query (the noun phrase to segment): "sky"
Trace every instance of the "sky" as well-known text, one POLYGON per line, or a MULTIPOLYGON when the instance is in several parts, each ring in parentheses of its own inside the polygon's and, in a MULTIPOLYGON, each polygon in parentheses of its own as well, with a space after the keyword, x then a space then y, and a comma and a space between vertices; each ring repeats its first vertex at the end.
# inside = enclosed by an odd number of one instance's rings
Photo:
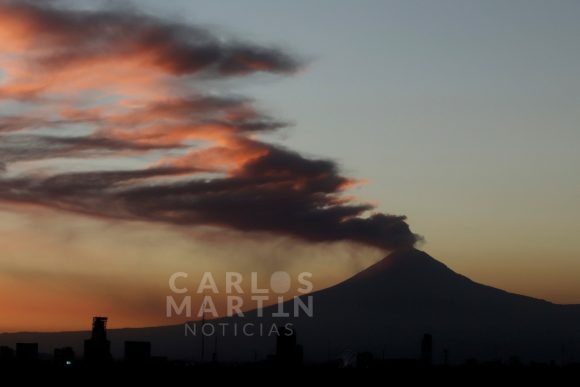
MULTIPOLYGON (((0 159, 5 167, 0 185, 0 316, 0 331, 84 329, 95 312, 111 316, 111 326, 143 326, 167 323, 163 315, 168 276, 175 271, 312 271, 317 289, 343 280, 385 255, 385 251, 412 243, 473 280, 511 291, 562 303, 580 303, 579 178, 580 27, 576 20, 580 4, 572 1, 318 1, 165 1, 138 1, 140 11, 166 20, 162 34, 120 43, 105 34, 100 23, 140 33, 153 22, 113 2, 98 4, 114 8, 91 28, 72 23, 68 30, 24 12, 5 19, 0 28, 0 104, 2 140, 0 159), (200 185, 178 185, 191 176, 228 186, 221 196, 196 194, 200 185), (280 210, 278 223, 260 213, 280 210), (243 195, 233 195, 231 186, 243 183, 243 195), (179 107, 196 110, 195 122, 179 107), (178 205, 189 200, 202 204, 194 208, 178 205), (51 30, 49 44, 36 38, 51 30), (195 27, 185 33, 174 25, 195 27), (203 50, 189 42, 204 42, 203 50), (75 28, 86 32, 70 35, 75 28)), ((75 8, 94 9, 96 2, 74 2, 75 8)), ((66 3, 56 2, 55 9, 66 9, 66 3)))

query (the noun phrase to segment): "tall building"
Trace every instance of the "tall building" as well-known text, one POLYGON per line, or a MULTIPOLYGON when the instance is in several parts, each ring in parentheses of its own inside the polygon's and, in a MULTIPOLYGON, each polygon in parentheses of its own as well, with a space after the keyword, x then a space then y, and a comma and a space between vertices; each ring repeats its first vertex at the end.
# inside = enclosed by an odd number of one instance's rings
POLYGON ((111 362, 112 358, 110 350, 110 342, 107 338, 106 327, 107 317, 94 317, 93 320, 92 333, 91 338, 84 341, 84 359, 87 364, 105 364, 111 362))

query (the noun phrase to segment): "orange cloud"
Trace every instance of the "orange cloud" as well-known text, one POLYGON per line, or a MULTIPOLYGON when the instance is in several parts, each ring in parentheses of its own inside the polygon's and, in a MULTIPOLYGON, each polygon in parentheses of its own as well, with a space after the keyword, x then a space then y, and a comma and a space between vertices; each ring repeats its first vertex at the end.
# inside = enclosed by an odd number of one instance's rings
POLYGON ((298 153, 262 141, 259 134, 283 129, 287 124, 260 112, 249 98, 206 91, 202 80, 247 76, 259 73, 293 74, 301 67, 300 61, 282 50, 221 37, 204 28, 168 21, 134 11, 111 10, 83 11, 60 7, 55 2, 0 1, 0 64, 3 75, 0 86, 0 103, 19 103, 12 116, 0 116, 0 171, 8 171, 0 176, 0 200, 40 205, 92 216, 191 225, 216 225, 238 230, 271 232, 315 242, 350 240, 388 249, 411 245, 417 240, 402 216, 380 214, 368 215, 373 206, 356 202, 341 194, 356 181, 342 176, 335 162, 304 157, 298 153), (123 158, 132 168, 123 167, 124 161, 117 161, 114 170, 93 169, 88 171, 43 169, 26 169, 22 161, 100 158, 123 158))

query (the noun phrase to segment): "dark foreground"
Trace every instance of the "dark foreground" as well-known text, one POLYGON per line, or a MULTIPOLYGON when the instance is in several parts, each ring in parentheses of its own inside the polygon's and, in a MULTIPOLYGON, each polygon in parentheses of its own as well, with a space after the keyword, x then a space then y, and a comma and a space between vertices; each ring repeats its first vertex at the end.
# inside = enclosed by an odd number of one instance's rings
POLYGON ((2 379, 25 384, 32 381, 40 381, 47 383, 55 381, 59 383, 68 382, 82 385, 91 383, 148 382, 155 380, 163 380, 164 384, 188 381, 192 385, 209 378, 214 381, 226 380, 243 383, 261 383, 276 384, 290 381, 298 383, 311 381, 319 376, 328 382, 363 382, 375 385, 388 385, 401 381, 408 382, 424 380, 475 384, 479 382, 501 383, 506 381, 515 382, 540 382, 547 383, 564 382, 571 385, 577 385, 580 381, 580 363, 563 367, 552 364, 532 364, 528 365, 493 363, 478 363, 450 366, 427 366, 415 364, 373 364, 362 367, 342 367, 337 364, 330 364, 306 366, 287 366, 264 363, 227 365, 215 363, 199 365, 180 362, 170 362, 162 365, 148 364, 130 365, 119 363, 96 367, 79 364, 62 366, 49 363, 41 363, 33 365, 3 364, 0 368, 2 379))

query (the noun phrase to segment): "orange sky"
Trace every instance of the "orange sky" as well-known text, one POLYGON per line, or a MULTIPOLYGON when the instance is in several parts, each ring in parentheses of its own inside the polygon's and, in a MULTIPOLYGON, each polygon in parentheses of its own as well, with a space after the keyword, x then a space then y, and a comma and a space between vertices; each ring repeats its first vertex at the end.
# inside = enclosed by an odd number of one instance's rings
MULTIPOLYGON (((475 111, 457 108, 455 100, 471 101, 461 95, 407 98, 408 83, 389 101, 386 88, 374 81, 366 88, 384 93, 364 101, 356 99, 366 75, 338 72, 341 82, 353 78, 352 90, 333 92, 340 82, 326 82, 327 90, 307 76, 313 72, 322 79, 333 71, 310 69, 309 62, 278 47, 247 42, 213 29, 180 21, 166 21, 128 9, 86 15, 41 2, 0 2, 0 331, 87 329, 93 315, 109 315, 111 327, 145 326, 175 323, 164 318, 168 277, 175 271, 189 272, 194 277, 205 271, 313 272, 316 290, 341 281, 384 256, 389 249, 415 243, 456 271, 480 282, 515 292, 563 303, 580 303, 578 222, 577 135, 573 93, 540 101, 543 108, 554 98, 567 110, 546 122, 534 118, 535 104, 515 113, 478 102, 471 106, 475 111), (267 85, 279 76, 305 80, 303 96, 290 94, 283 106, 290 111, 301 105, 307 122, 294 128, 305 155, 287 148, 286 129, 295 122, 279 118, 252 97, 238 94, 247 85, 267 85), (365 117, 365 108, 379 112, 403 102, 408 115, 397 109, 382 121, 365 117), (330 106, 324 92, 346 99, 330 106), (326 151, 339 162, 310 157, 326 151), (338 121, 326 127, 316 126, 321 118, 338 121), (315 98, 316 113, 308 115, 310 98, 315 98), (445 114, 437 108, 449 101, 451 108, 445 114), (497 116, 509 124, 492 127, 497 116), (448 115, 460 120, 449 125, 448 115)), ((411 52, 426 43, 402 32, 411 52)), ((348 55, 326 61, 329 68, 351 57, 364 59, 364 55, 348 55)), ((438 53, 427 52, 420 63, 437 63, 438 53)), ((470 78, 455 83, 481 82, 484 95, 488 82, 470 78)), ((427 44, 452 54, 443 44, 427 44)), ((498 90, 492 101, 509 94, 498 90)), ((445 71, 433 71, 436 83, 445 71)), ((526 103, 513 99, 513 110, 526 103)), ((364 33, 365 37, 394 35, 364 33)), ((355 50, 369 46, 353 44, 355 50)))
MULTIPOLYGON (((313 273, 313 282, 316 289, 324 288, 349 277, 382 257, 380 250, 344 243, 314 245, 280 237, 249 235, 224 230, 184 229, 162 225, 120 221, 114 222, 57 213, 51 210, 31 209, 16 211, 5 207, 1 211, 0 232, 3 242, 3 253, 0 259, 0 309, 2 313, 0 331, 87 329, 93 315, 109 315, 111 327, 147 326, 182 322, 182 318, 169 319, 165 317, 165 298, 171 294, 168 285, 169 276, 178 270, 189 273, 190 279, 180 281, 193 292, 203 271, 211 271, 221 286, 225 271, 238 271, 245 274, 256 271, 265 276, 280 269, 295 273, 309 271, 313 273)), ((579 267, 571 254, 568 267, 551 265, 539 257, 534 261, 534 257, 519 257, 514 254, 497 252, 493 260, 475 252, 471 257, 453 250, 434 252, 427 246, 426 250, 455 270, 477 281, 511 291, 565 303, 578 303, 576 271, 579 267)), ((221 295, 214 297, 219 304, 221 295)))
MULTIPOLYGON (((167 295, 172 295, 168 284, 169 276, 175 272, 186 272, 191 277, 178 283, 188 287, 193 296, 203 272, 212 271, 217 283, 222 287, 226 271, 238 271, 250 279, 250 273, 256 270, 266 282, 272 272, 284 270, 297 274, 303 271, 313 272, 312 281, 316 289, 324 288, 343 279, 369 265, 382 254, 376 249, 339 243, 318 246, 278 237, 242 234, 225 230, 195 229, 184 229, 154 224, 106 221, 56 213, 50 210, 38 210, 15 211, 5 208, 1 210, 0 233, 4 242, 0 268, 0 309, 2 313, 0 331, 84 329, 93 315, 108 315, 112 327, 147 326, 180 322, 186 318, 166 319, 165 312, 167 295)), ((215 300, 219 307, 222 296, 216 295, 215 300)))

